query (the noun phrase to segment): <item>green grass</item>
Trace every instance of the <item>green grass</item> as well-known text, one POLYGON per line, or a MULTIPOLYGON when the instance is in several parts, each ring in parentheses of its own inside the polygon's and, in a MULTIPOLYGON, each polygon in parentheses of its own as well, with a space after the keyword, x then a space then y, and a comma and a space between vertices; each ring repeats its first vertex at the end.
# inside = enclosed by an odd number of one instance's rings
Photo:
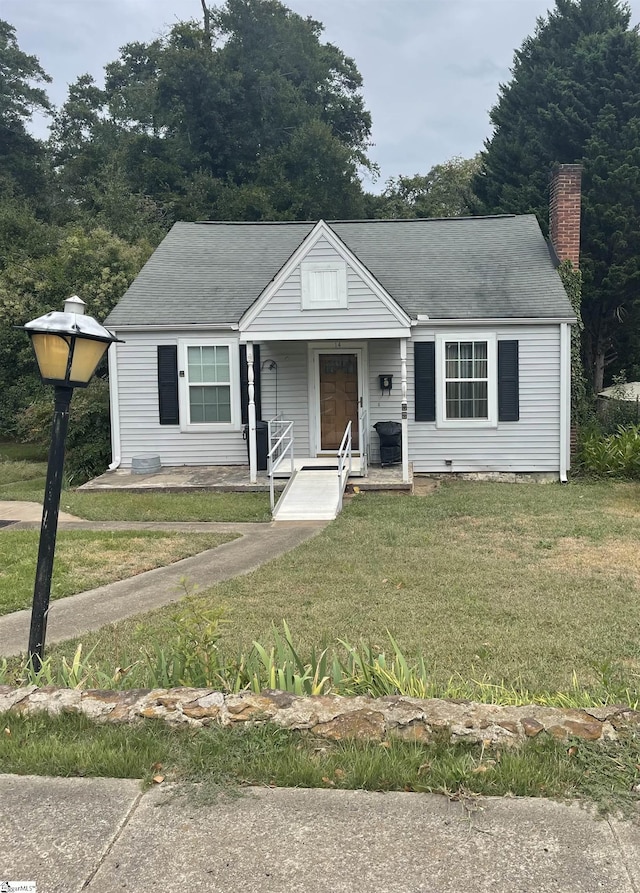
POLYGON ((246 785, 438 792, 462 795, 503 795, 565 797, 581 797, 595 802, 603 810, 621 810, 630 814, 640 799, 634 788, 639 778, 640 744, 637 740, 604 745, 573 741, 573 748, 553 740, 535 740, 516 750, 490 751, 469 744, 450 744, 443 740, 424 745, 394 740, 381 744, 356 741, 330 742, 268 726, 240 728, 173 729, 152 720, 135 726, 95 725, 83 716, 65 715, 53 718, 4 713, 0 715, 0 768, 3 772, 47 775, 129 777, 149 782, 158 773, 169 782, 200 782, 207 791, 246 785))
MULTIPOLYGON (((409 661, 422 654, 436 689, 464 688, 485 697, 491 685, 503 686, 512 701, 520 693, 546 701, 550 692, 601 700, 640 699, 640 609, 637 598, 640 569, 640 486, 636 484, 503 485, 462 482, 449 484, 428 498, 363 494, 351 500, 340 517, 319 536, 251 574, 219 584, 206 594, 205 603, 227 606, 228 626, 221 646, 229 656, 250 648, 255 639, 266 645, 273 641, 273 627, 287 620, 299 653, 307 660, 312 648, 343 639, 388 649, 387 631, 391 632, 409 661)), ((140 634, 170 650, 175 628, 167 608, 83 637, 85 650, 97 645, 95 656, 108 668, 136 659, 140 649, 140 634)), ((74 654, 76 641, 52 649, 55 660, 74 654)))
POLYGON ((4 441, 0 441, 0 460, 11 461, 46 462, 47 456, 47 447, 34 444, 21 444, 13 442, 4 441))
MULTIPOLYGON (((181 534, 156 531, 59 531, 51 592, 51 600, 71 595, 157 567, 166 565, 236 538, 234 534, 216 533, 197 533, 181 534)), ((9 530, 0 531, 0 615, 30 607, 32 602, 39 533, 34 530, 9 530)))
POLYGON ((199 521, 264 522, 270 520, 269 494, 258 492, 239 493, 235 492, 156 493, 97 492, 84 492, 68 490, 62 493, 61 505, 65 510, 88 520, 141 521, 199 521))
MULTIPOLYGON (((207 521, 263 522, 270 520, 269 494, 259 492, 219 492, 165 493, 160 492, 134 493, 119 491, 80 491, 67 488, 62 491, 60 509, 87 520, 106 521, 207 521)), ((0 453, 0 500, 42 502, 46 475, 46 463, 26 461, 2 461, 0 453)))
POLYGON ((39 486, 40 481, 44 482, 47 467, 46 462, 20 461, 5 461, 0 458, 0 488, 17 484, 34 487, 39 486))

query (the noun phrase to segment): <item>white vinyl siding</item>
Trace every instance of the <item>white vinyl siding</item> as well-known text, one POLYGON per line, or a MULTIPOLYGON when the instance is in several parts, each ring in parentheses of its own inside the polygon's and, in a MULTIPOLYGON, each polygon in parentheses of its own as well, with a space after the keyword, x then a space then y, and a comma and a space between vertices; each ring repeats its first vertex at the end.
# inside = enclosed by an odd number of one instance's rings
POLYGON ((261 345, 261 394, 263 419, 267 421, 279 414, 285 420, 294 422, 294 451, 297 456, 310 456, 308 389, 308 351, 307 344, 303 342, 268 342, 261 345))
MULTIPOLYGON (((436 422, 416 422, 414 416, 414 351, 410 342, 408 353, 409 453, 415 472, 557 472, 559 468, 560 426, 560 325, 512 325, 492 328, 490 333, 483 333, 482 329, 474 330, 474 340, 480 340, 488 334, 495 334, 497 340, 517 340, 519 344, 519 386, 520 420, 513 422, 497 422, 496 427, 438 427, 436 422)), ((415 330, 414 340, 435 340, 436 334, 425 325, 415 330)), ((436 363, 436 401, 441 396, 437 381, 441 371, 436 363)), ((455 329, 447 329, 447 337, 455 335, 455 329)))
MULTIPOLYGON (((188 431, 182 430, 181 425, 159 425, 157 366, 157 345, 176 344, 185 339, 194 344, 229 340, 227 332, 219 340, 208 331, 205 336, 196 336, 193 331, 174 331, 164 334, 156 332, 142 333, 128 331, 120 335, 126 343, 117 345, 117 356, 121 452, 122 468, 130 467, 133 456, 151 452, 159 454, 162 466, 247 464, 247 449, 240 424, 233 428, 228 425, 197 425, 188 431)), ((236 344, 232 351, 232 369, 240 371, 236 344)), ((239 419, 240 411, 238 395, 236 410, 239 419)), ((184 406, 181 400, 180 413, 183 420, 184 406)), ((179 369, 184 369, 179 360, 179 369)))
POLYGON ((325 239, 320 239, 306 256, 304 261, 296 267, 268 303, 245 330, 246 338, 250 337, 251 331, 266 333, 264 340, 268 340, 268 333, 309 331, 309 340, 313 340, 314 332, 323 332, 329 328, 337 333, 335 337, 344 336, 358 338, 361 329, 376 330, 400 329, 398 319, 353 268, 346 264, 346 299, 344 305, 329 310, 325 307, 314 309, 303 309, 302 268, 307 265, 311 268, 317 265, 329 269, 345 262, 325 239))
MULTIPOLYGON (((407 370, 409 418, 409 457, 415 472, 557 472, 559 468, 560 438, 560 325, 526 324, 474 329, 473 340, 482 341, 492 333, 498 339, 519 341, 520 421, 498 422, 496 427, 438 428, 435 422, 414 422, 414 360, 413 341, 408 341, 407 370)), ((185 330, 168 333, 122 333, 127 343, 115 345, 118 372, 122 467, 130 467, 132 457, 144 453, 159 453, 162 465, 247 465, 247 446, 240 427, 203 425, 184 432, 179 425, 160 425, 158 413, 157 344, 175 344, 187 340, 192 344, 229 342, 228 332, 217 338, 208 333, 206 338, 185 330)), ((309 420, 308 345, 303 342, 272 342, 261 343, 262 418, 267 420, 277 413, 294 422, 296 456, 311 455, 309 420)), ((401 420, 401 376, 399 339, 371 339, 368 344, 368 408, 371 461, 379 461, 379 441, 373 426, 377 421, 401 420), (394 375, 391 393, 380 393, 378 375, 394 375)), ((415 328, 413 340, 435 340, 437 329, 426 325, 415 328)), ((456 327, 447 327, 446 334, 455 340, 456 327)), ((231 370, 238 370, 239 359, 231 360, 231 370)), ((468 328, 460 327, 459 334, 468 334, 468 328)), ((340 345, 345 348, 350 344, 346 339, 340 345)), ((235 412, 240 413, 238 395, 235 412)), ((237 345, 230 351, 237 356, 237 345)))
MULTIPOLYGON (((370 461, 374 463, 380 462, 379 439, 373 426, 380 421, 401 421, 401 368, 399 339, 369 341, 368 353, 369 359, 369 431, 370 461), (382 392, 380 388, 379 375, 393 375, 392 392, 382 392)), ((407 359, 412 355, 413 349, 410 341, 407 346, 407 359)), ((414 411, 410 403, 410 412, 414 411)))

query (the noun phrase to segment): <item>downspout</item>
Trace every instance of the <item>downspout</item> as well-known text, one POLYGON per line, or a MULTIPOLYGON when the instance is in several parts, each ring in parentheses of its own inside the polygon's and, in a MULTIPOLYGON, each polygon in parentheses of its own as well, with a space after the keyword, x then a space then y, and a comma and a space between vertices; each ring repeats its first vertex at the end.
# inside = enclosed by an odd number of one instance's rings
POLYGON ((400 338, 400 345, 401 375, 401 417, 402 439, 402 467, 403 483, 409 483, 409 463, 408 440, 408 414, 407 391, 407 338, 400 338))
POLYGON ((570 429, 570 334, 569 323, 560 323, 560 433, 559 456, 559 478, 562 483, 567 482, 570 429))
POLYGON ((110 394, 111 437, 112 461, 108 468, 109 471, 113 471, 120 467, 121 461, 120 417, 119 410, 119 394, 117 364, 117 344, 114 343, 108 353, 109 386, 110 394))

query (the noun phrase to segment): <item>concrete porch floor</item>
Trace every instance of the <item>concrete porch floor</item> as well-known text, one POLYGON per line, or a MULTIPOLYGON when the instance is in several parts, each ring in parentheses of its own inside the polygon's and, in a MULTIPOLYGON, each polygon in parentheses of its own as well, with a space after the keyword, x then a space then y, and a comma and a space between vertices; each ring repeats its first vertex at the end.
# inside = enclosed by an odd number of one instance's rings
MULTIPOLYGON (((147 474, 132 474, 130 469, 118 469, 106 472, 77 488, 84 491, 124 490, 134 492, 162 491, 175 492, 187 492, 191 490, 263 492, 269 490, 269 480, 266 472, 258 472, 258 482, 252 485, 249 480, 249 469, 247 465, 229 466, 188 466, 164 467, 158 472, 147 474)), ((365 477, 351 475, 347 487, 348 492, 356 485, 360 490, 387 490, 411 492, 413 475, 410 467, 410 483, 402 483, 402 469, 400 465, 388 467, 370 466, 365 477)), ((286 482, 286 478, 276 478, 275 487, 282 490, 286 482)))

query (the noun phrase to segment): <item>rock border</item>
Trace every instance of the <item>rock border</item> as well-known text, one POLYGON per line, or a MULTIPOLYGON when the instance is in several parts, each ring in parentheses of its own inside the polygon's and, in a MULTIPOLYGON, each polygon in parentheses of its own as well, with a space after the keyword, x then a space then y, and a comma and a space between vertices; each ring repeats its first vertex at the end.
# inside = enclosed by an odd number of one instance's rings
POLYGON ((623 705, 577 709, 552 708, 538 705, 502 706, 460 700, 422 699, 398 696, 376 698, 333 695, 319 696, 298 696, 282 691, 244 692, 233 695, 210 689, 185 688, 145 690, 85 690, 38 686, 16 687, 0 684, 0 711, 28 716, 43 712, 55 716, 65 713, 82 714, 97 722, 134 723, 149 719, 160 719, 174 726, 206 727, 210 725, 239 726, 245 723, 272 723, 283 729, 305 731, 320 738, 338 740, 357 738, 379 742, 392 738, 428 743, 436 736, 446 735, 453 742, 483 743, 487 746, 515 746, 541 735, 565 741, 572 737, 590 741, 617 741, 620 731, 640 738, 640 712, 623 705))

